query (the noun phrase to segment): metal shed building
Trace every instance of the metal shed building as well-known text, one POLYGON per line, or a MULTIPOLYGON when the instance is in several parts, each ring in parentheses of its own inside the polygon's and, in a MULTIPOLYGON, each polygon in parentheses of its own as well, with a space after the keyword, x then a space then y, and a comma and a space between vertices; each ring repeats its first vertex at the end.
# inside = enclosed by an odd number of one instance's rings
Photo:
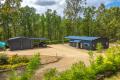
POLYGON ((95 50, 97 46, 98 43, 101 43, 104 49, 107 49, 109 46, 109 40, 106 38, 98 37, 94 37, 80 36, 66 36, 68 37, 64 37, 70 40, 69 42, 70 46, 72 46, 78 48, 90 50, 95 50))
POLYGON ((24 37, 14 37, 16 38, 11 38, 8 40, 8 44, 10 48, 10 50, 20 50, 29 49, 33 48, 32 44, 32 40, 28 38, 24 37))

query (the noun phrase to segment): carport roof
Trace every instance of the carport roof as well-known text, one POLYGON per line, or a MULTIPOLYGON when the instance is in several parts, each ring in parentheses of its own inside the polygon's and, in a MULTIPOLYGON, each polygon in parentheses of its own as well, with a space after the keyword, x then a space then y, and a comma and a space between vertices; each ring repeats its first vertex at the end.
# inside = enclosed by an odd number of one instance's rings
POLYGON ((22 38, 25 38, 33 40, 47 40, 47 38, 35 38, 23 37, 16 37, 8 39, 10 40, 22 38))
POLYGON ((32 40, 49 40, 46 38, 29 38, 32 40))
POLYGON ((82 40, 96 40, 97 39, 101 37, 94 37, 82 36, 66 36, 65 38, 69 39, 82 40))
POLYGON ((24 37, 15 37, 13 38, 8 39, 10 40, 22 38, 26 38, 24 37))

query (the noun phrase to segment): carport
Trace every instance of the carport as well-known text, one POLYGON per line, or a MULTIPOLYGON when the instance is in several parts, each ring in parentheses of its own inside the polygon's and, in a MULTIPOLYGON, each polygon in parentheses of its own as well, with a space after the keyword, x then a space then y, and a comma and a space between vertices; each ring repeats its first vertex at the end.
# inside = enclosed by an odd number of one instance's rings
POLYGON ((35 47, 47 47, 47 46, 46 42, 47 38, 29 38, 32 40, 34 48, 35 47))

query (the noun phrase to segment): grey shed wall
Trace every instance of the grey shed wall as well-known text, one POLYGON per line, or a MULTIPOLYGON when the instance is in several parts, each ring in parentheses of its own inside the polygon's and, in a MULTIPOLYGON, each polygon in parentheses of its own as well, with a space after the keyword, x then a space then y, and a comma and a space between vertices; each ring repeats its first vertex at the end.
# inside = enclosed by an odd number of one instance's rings
POLYGON ((31 49, 32 47, 32 40, 28 38, 23 37, 19 37, 17 38, 13 38, 8 40, 8 44, 10 48, 10 50, 18 50, 31 49))

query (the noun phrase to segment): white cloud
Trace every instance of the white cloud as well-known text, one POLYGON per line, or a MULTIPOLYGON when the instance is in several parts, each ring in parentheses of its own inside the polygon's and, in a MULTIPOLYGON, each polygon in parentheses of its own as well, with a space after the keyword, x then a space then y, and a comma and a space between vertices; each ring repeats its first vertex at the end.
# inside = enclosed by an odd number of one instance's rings
MULTIPOLYGON (((65 0, 27 0, 23 0, 22 5, 22 6, 26 6, 27 5, 31 7, 34 7, 38 13, 43 13, 48 9, 56 10, 57 11, 59 15, 63 15, 63 11, 65 6, 65 0), (39 2, 42 1, 43 3, 44 4, 40 3, 39 4, 37 3, 36 5, 36 2, 39 2)), ((97 7, 102 3, 106 4, 112 1, 115 1, 113 0, 87 0, 87 5, 90 6, 96 6, 97 7)))
POLYGON ((44 6, 49 6, 57 4, 58 3, 54 0, 37 0, 35 3, 35 5, 44 6))
POLYGON ((63 11, 65 3, 65 0, 56 0, 52 0, 52 2, 55 1, 53 2, 56 3, 51 5, 50 3, 50 6, 48 2, 51 0, 47 0, 45 1, 46 0, 42 0, 41 1, 43 1, 43 4, 44 4, 46 4, 44 5, 40 5, 35 3, 37 2, 41 0, 27 0, 23 0, 22 5, 22 6, 26 6, 27 5, 31 7, 34 7, 36 9, 37 13, 42 13, 46 12, 47 8, 48 9, 56 10, 57 11, 59 15, 63 15, 63 11), (46 2, 44 3, 44 2, 44 1, 46 2))

